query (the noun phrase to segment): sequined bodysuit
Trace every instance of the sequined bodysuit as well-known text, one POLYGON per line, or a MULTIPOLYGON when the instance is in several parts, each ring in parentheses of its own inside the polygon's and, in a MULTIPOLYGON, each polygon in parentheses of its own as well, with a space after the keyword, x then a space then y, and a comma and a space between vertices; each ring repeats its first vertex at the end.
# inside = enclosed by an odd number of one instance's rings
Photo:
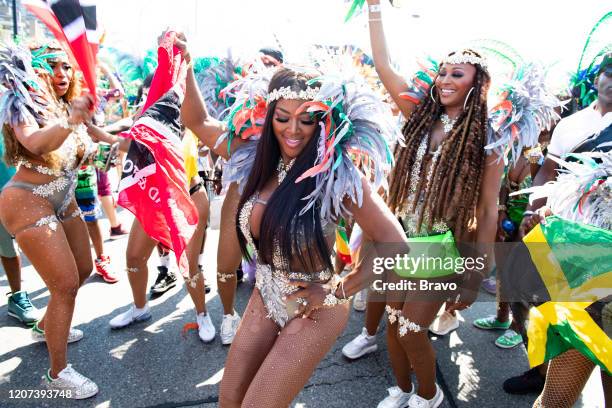
MULTIPOLYGON (((283 328, 294 316, 289 316, 286 302, 281 299, 299 289, 289 284, 290 279, 309 282, 328 283, 334 275, 333 271, 326 269, 315 273, 297 272, 291 272, 288 260, 282 257, 279 245, 275 243, 272 266, 257 259, 256 268, 256 284, 268 313, 267 317, 283 328)), ((239 217, 239 227, 247 242, 252 248, 256 248, 256 244, 250 229, 250 220, 253 207, 256 201, 264 205, 267 203, 259 199, 259 194, 254 194, 242 207, 239 217)), ((326 239, 334 230, 333 225, 329 224, 323 228, 326 239)), ((298 299, 297 304, 303 301, 298 299)))
MULTIPOLYGON (((425 192, 423 188, 417 198, 417 189, 421 176, 421 163, 426 153, 429 140, 429 136, 422 139, 417 150, 415 163, 412 167, 410 182, 410 194, 403 207, 399 212, 407 237, 426 236, 432 234, 439 234, 447 232, 449 229, 448 225, 442 221, 435 221, 432 226, 431 231, 427 231, 427 225, 429 218, 429 214, 424 215, 420 231, 417 227, 417 220, 424 209, 424 196, 425 192), (410 210, 418 198, 418 202, 414 213, 410 210)), ((426 184, 429 184, 433 174, 433 170, 439 158, 444 142, 441 142, 432 154, 426 170, 426 184)))
POLYGON ((55 177, 50 181, 43 184, 35 184, 23 181, 10 180, 4 187, 4 189, 11 187, 18 188, 32 192, 33 194, 46 200, 52 205, 55 214, 43 217, 34 223, 21 228, 17 233, 30 228, 46 226, 55 231, 58 221, 64 221, 81 215, 78 207, 72 214, 65 214, 74 197, 77 180, 77 170, 89 157, 93 152, 94 145, 86 134, 86 128, 82 125, 69 135, 58 149, 54 153, 58 161, 57 169, 33 162, 29 158, 22 156, 18 158, 18 167, 24 167, 42 174, 55 177), (81 153, 83 158, 78 160, 81 153))
MULTIPOLYGON (((441 220, 434 222, 430 230, 427 229, 430 215, 425 212, 420 228, 417 227, 419 217, 421 212, 425 211, 424 204, 425 188, 417 192, 418 185, 422 176, 421 171, 421 164, 427 151, 430 135, 426 135, 421 141, 417 150, 415 163, 412 167, 410 181, 410 192, 408 197, 402 208, 398 214, 403 225, 406 236, 410 238, 441 234, 445 233, 451 229, 445 222, 441 220), (415 208, 414 212, 410 209, 415 208)), ((405 336, 408 331, 413 332, 420 332, 428 329, 411 321, 403 315, 402 310, 387 305, 385 309, 388 315, 388 319, 390 324, 398 323, 398 329, 400 337, 405 336)), ((442 141, 431 155, 429 162, 426 167, 425 183, 427 187, 430 182, 444 143, 442 141)))

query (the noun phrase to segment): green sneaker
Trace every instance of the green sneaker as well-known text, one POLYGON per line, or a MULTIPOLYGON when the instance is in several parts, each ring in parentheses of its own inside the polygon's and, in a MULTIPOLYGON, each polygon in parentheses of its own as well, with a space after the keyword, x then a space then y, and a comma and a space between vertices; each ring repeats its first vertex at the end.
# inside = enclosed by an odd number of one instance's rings
POLYGON ((29 298, 27 292, 23 291, 12 293, 8 298, 8 315, 17 319, 23 323, 30 326, 34 324, 39 319, 39 311, 34 307, 29 298))
POLYGON ((519 345, 523 342, 522 336, 513 330, 510 329, 505 331, 506 332, 495 341, 495 345, 501 348, 508 349, 513 348, 519 345))
POLYGON ((477 319, 473 323, 474 326, 480 329, 486 330, 503 329, 509 329, 511 322, 509 319, 507 322, 499 322, 495 316, 489 316, 489 317, 477 319))

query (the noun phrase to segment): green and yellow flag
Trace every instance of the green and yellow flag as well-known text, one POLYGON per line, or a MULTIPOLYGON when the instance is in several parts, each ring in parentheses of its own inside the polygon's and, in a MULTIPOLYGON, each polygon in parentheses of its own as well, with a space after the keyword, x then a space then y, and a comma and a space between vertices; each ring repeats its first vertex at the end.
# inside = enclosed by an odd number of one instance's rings
POLYGON ((341 219, 336 230, 336 251, 338 255, 342 262, 348 265, 352 264, 352 260, 349 245, 349 238, 346 231, 346 223, 344 219, 341 219))
POLYGON ((523 240, 530 254, 532 260, 552 300, 530 310, 528 334, 529 340, 528 351, 530 363, 533 367, 549 360, 571 348, 578 350, 610 374, 612 369, 612 341, 585 309, 595 302, 612 296, 612 258, 610 250, 612 246, 612 232, 595 227, 565 220, 558 217, 549 217, 546 222, 535 227, 523 240))

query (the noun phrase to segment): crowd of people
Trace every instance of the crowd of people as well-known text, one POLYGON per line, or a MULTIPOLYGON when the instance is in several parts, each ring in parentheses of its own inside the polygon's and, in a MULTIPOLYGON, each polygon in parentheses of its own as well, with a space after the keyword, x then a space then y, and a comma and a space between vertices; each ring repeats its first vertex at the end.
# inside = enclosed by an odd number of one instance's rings
POLYGON ((5 44, 0 50, 0 120, 3 126, 3 160, 0 164, 0 255, 11 291, 7 313, 32 328, 32 339, 47 344, 50 366, 42 380, 49 389, 69 391, 72 398, 86 399, 100 392, 94 381, 76 371, 67 360, 67 344, 79 341, 85 333, 71 326, 78 290, 94 270, 109 285, 127 277, 134 301, 130 308, 109 320, 110 329, 121 330, 154 317, 148 303, 148 261, 155 249, 159 257, 158 275, 149 292, 158 297, 177 284, 169 259, 174 254, 196 314, 198 337, 207 344, 218 336, 207 309, 204 249, 212 195, 224 195, 220 218, 216 282, 224 312, 219 337, 230 347, 219 389, 220 407, 287 407, 344 330, 352 309, 365 312, 363 331, 341 349, 347 359, 357 359, 377 350, 376 338, 385 331, 390 367, 397 385, 389 389, 378 408, 436 408, 445 397, 436 380, 436 356, 428 333, 445 335, 459 327, 456 312, 470 307, 482 289, 497 295, 497 314, 473 321, 477 329, 502 331, 494 345, 504 349, 527 345, 532 369, 503 383, 506 393, 537 393, 533 407, 572 407, 596 365, 600 367, 606 404, 612 402, 611 292, 607 273, 573 268, 572 291, 590 285, 583 293, 553 290, 529 243, 553 231, 588 231, 610 244, 612 167, 610 129, 612 122, 612 53, 606 47, 568 88, 583 90, 557 96, 545 86, 543 70, 535 63, 523 61, 509 73, 493 70, 491 47, 458 49, 422 67, 410 80, 397 69, 387 48, 380 0, 367 0, 372 56, 328 50, 314 54, 311 66, 292 65, 277 48, 263 48, 255 59, 195 58, 184 34, 168 30, 158 38, 158 70, 139 80, 132 96, 120 69, 109 60, 98 64, 98 92, 84 92, 77 67, 64 45, 50 40, 21 45, 5 44), (396 264, 382 266, 377 260, 419 255, 424 246, 446 259, 484 259, 480 266, 421 268, 408 273, 396 264), (44 316, 35 309, 21 283, 21 264, 14 242, 41 277, 50 293, 44 316), (110 221, 110 238, 127 237, 125 275, 114 271, 103 242, 99 220, 103 212, 110 221), (248 268, 256 281, 245 311, 235 311, 236 288, 248 268), (583 302, 581 322, 544 319, 546 307, 572 307, 583 302), (118 222, 117 204, 135 215, 131 228, 118 222), (492 79, 504 84, 496 95, 491 89, 492 79), (117 171, 120 180, 115 189, 108 174, 117 171))

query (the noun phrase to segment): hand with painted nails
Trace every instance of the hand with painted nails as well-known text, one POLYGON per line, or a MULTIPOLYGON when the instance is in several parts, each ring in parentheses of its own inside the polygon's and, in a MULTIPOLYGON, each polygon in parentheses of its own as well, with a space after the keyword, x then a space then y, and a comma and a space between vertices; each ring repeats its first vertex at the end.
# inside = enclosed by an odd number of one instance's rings
POLYGON ((284 300, 288 303, 293 302, 297 303, 298 306, 293 315, 302 315, 302 317, 307 318, 317 309, 323 306, 326 297, 330 292, 331 289, 329 285, 312 282, 298 281, 296 280, 292 280, 288 283, 299 288, 297 291, 287 296, 284 300))

